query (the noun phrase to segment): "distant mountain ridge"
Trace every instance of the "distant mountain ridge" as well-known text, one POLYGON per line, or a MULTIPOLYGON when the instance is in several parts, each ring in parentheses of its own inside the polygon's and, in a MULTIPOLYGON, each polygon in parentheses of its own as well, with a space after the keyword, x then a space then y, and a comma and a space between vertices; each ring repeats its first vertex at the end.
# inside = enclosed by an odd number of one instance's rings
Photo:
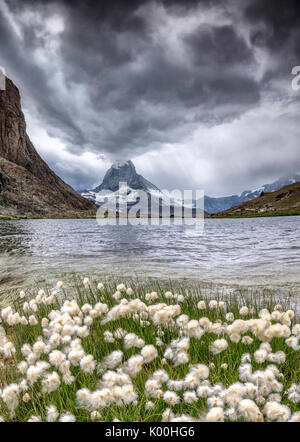
POLYGON ((254 190, 247 190, 238 195, 234 195, 223 197, 213 197, 205 196, 204 205, 205 211, 211 214, 218 213, 231 208, 232 207, 237 206, 247 201, 252 200, 258 197, 263 193, 274 192, 278 190, 287 185, 293 184, 300 181, 300 175, 295 174, 290 176, 282 177, 270 184, 265 184, 258 188, 254 190))
POLYGON ((300 181, 280 188, 279 190, 261 193, 259 197, 245 202, 241 204, 214 215, 217 217, 247 216, 284 215, 300 215, 300 181))

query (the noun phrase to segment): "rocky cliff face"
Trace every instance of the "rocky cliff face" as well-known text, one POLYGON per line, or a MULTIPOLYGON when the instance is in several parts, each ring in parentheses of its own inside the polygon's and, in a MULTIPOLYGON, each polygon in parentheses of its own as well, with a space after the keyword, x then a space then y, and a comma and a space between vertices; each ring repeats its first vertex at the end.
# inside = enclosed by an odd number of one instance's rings
POLYGON ((12 81, 6 78, 6 89, 0 92, 0 215, 22 215, 73 214, 96 210, 96 206, 92 203, 79 195, 52 171, 37 153, 26 132, 26 122, 22 111, 19 91, 12 81))

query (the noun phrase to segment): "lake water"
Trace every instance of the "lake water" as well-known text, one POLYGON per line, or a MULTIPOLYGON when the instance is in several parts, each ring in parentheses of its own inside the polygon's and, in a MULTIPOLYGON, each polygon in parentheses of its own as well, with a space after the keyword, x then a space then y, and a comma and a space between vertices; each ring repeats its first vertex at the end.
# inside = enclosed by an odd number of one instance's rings
POLYGON ((68 271, 110 273, 130 276, 134 275, 169 278, 193 278, 198 280, 220 284, 228 284, 300 287, 300 217, 276 217, 270 218, 236 219, 205 219, 203 235, 195 232, 191 235, 191 230, 184 226, 116 226, 100 225, 93 219, 0 221, 0 283, 7 281, 18 286, 23 282, 38 277, 60 277, 68 271))

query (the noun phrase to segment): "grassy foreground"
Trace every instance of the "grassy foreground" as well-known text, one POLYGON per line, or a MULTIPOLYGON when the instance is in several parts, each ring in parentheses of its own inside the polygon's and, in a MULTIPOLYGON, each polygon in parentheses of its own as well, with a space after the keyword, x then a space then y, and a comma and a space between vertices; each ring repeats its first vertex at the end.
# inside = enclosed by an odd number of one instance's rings
POLYGON ((62 281, 56 287, 29 293, 21 292, 19 298, 1 311, 0 337, 0 420, 7 421, 194 421, 300 421, 300 364, 299 350, 300 324, 288 303, 278 303, 270 297, 235 298, 203 296, 199 287, 178 286, 169 290, 155 281, 147 286, 134 281, 117 285, 113 280, 103 283, 77 278, 72 293, 64 289, 62 281))

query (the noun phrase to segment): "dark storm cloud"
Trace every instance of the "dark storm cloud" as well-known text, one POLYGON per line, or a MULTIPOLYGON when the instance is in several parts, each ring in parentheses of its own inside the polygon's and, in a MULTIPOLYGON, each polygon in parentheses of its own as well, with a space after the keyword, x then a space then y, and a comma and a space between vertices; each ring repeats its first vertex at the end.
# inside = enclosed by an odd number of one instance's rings
MULTIPOLYGON (((116 158, 131 158, 154 151, 160 152, 164 145, 179 145, 199 127, 210 128, 235 121, 254 108, 262 105, 264 93, 269 92, 272 78, 282 80, 290 71, 290 63, 298 64, 299 44, 299 15, 295 14, 296 1, 274 2, 265 0, 225 1, 210 0, 194 1, 159 0, 155 1, 140 0, 103 2, 87 1, 61 1, 5 0, 6 13, 0 14, 0 43, 1 65, 5 66, 8 74, 20 87, 26 109, 50 135, 62 141, 70 155, 80 156, 84 152, 92 152, 112 160, 116 158), (264 56, 270 55, 276 63, 271 68, 267 66, 259 77, 260 62, 257 58, 256 48, 264 49, 264 56)), ((77 187, 83 185, 90 173, 74 163, 73 171, 55 163, 58 152, 49 152, 48 159, 60 174, 77 187)), ((200 149, 205 147, 199 139, 200 149)))
POLYGON ((46 123, 50 126, 59 126, 63 123, 65 127, 69 127, 68 132, 72 138, 81 136, 79 127, 73 123, 70 113, 63 107, 59 105, 59 94, 52 90, 48 83, 47 79, 51 73, 51 61, 49 64, 49 72, 42 69, 38 64, 32 63, 31 51, 42 43, 32 29, 25 28, 24 39, 21 41, 17 38, 6 18, 0 13, 0 35, 1 63, 6 69, 7 75, 13 74, 10 76, 20 88, 21 92, 28 95, 28 104, 33 100, 44 118, 46 123))
POLYGON ((277 60, 278 66, 275 72, 266 71, 268 78, 274 76, 278 77, 283 74, 290 73, 292 67, 299 64, 300 52, 300 4, 298 0, 278 0, 275 2, 271 0, 252 0, 248 5, 244 12, 245 20, 251 24, 251 31, 250 36, 252 45, 266 50, 277 60))

